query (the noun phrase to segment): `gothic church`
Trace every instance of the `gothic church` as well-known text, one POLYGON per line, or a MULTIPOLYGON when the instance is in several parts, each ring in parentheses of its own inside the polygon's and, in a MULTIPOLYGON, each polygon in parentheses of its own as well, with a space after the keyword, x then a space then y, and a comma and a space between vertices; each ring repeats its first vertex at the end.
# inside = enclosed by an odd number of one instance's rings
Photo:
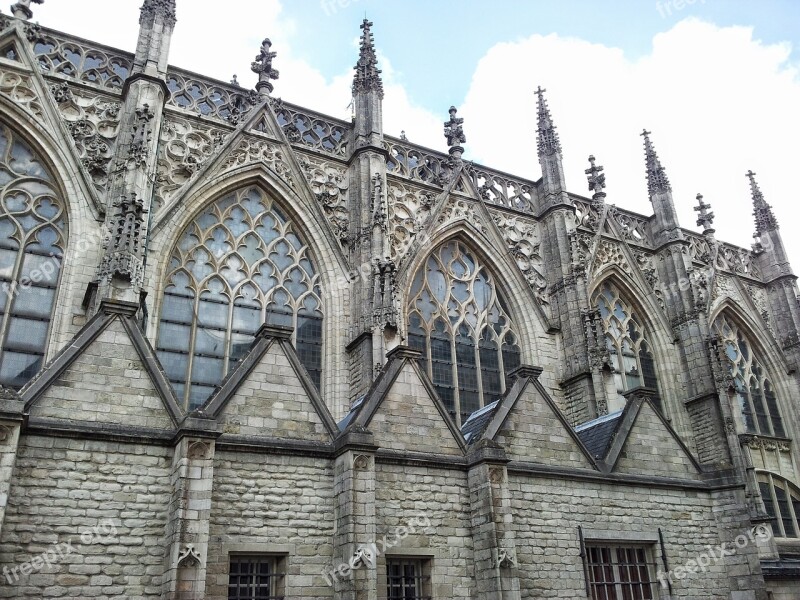
POLYGON ((432 150, 382 132, 383 89, 369 21, 364 20, 352 88, 353 120, 337 120, 273 95, 279 60, 266 39, 252 65, 260 80, 253 91, 169 65, 169 42, 176 23, 175 0, 143 0, 136 52, 114 49, 34 24, 32 0, 21 0, 0 24, 0 598, 215 599, 666 599, 787 600, 800 598, 800 414, 797 401, 800 349, 798 292, 776 219, 751 171, 741 190, 752 195, 756 244, 749 250, 716 239, 710 206, 698 195, 697 231, 680 227, 667 175, 648 132, 643 133, 645 171, 653 214, 640 216, 606 201, 604 170, 591 156, 586 170, 589 192, 566 189, 559 136, 543 90, 537 90, 539 180, 528 180, 462 159, 468 126, 452 107, 444 128, 448 152, 432 150))

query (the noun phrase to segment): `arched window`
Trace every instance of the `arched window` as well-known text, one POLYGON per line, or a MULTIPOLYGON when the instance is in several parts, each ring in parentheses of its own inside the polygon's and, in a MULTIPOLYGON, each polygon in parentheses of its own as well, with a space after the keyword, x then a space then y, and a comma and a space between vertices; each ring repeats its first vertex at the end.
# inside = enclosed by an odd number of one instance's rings
POLYGON ((734 383, 734 387, 746 432, 785 437, 785 432, 778 406, 777 397, 769 380, 765 369, 752 350, 752 346, 733 321, 722 315, 714 322, 714 330, 722 340, 724 352, 730 361, 729 367, 734 383))
POLYGON ((800 489, 781 477, 770 473, 760 472, 758 476, 759 489, 764 503, 767 514, 771 517, 772 530, 775 537, 800 538, 800 489))
MULTIPOLYGON (((605 282, 596 297, 595 303, 600 315, 604 333, 606 346, 609 353, 619 402, 624 406, 623 393, 636 387, 642 386, 653 389, 658 393, 658 383, 654 360, 650 345, 646 338, 643 326, 631 307, 622 299, 620 291, 610 283, 605 282)), ((655 400, 660 404, 658 395, 655 400)))
POLYGON ((199 406, 242 357, 252 342, 255 333, 262 323, 294 327, 293 340, 302 361, 316 385, 320 386, 322 359, 322 306, 319 278, 308 247, 300 238, 293 223, 269 196, 258 187, 249 187, 227 195, 211 204, 184 230, 172 252, 161 311, 157 348, 159 357, 178 395, 189 409, 199 406))
POLYGON ((460 241, 450 241, 439 247, 416 273, 411 287, 408 314, 408 344, 423 353, 423 364, 434 384, 440 397, 457 423, 464 422, 471 413, 501 396, 507 385, 507 374, 520 365, 520 350, 507 307, 487 270, 460 241))
POLYGON ((55 298, 58 279, 67 239, 67 230, 64 203, 56 189, 54 180, 32 148, 5 126, 0 125, 0 384, 15 388, 21 387, 39 371, 42 365, 55 298))

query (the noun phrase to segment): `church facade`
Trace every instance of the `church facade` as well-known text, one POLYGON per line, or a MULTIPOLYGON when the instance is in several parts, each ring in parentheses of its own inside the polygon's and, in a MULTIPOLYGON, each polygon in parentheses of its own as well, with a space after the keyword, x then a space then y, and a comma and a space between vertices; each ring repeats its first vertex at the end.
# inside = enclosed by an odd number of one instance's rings
POLYGON ((260 79, 254 91, 173 67, 167 60, 176 17, 175 0, 144 0, 134 54, 34 25, 30 1, 18 2, 0 25, 0 598, 231 599, 519 599, 526 598, 790 600, 800 597, 800 502, 798 380, 800 316, 796 284, 773 211, 749 171, 756 242, 750 250, 716 240, 711 207, 698 195, 697 232, 680 226, 668 177, 648 132, 643 132, 645 168, 653 215, 640 215, 607 203, 603 168, 590 156, 586 172, 590 195, 566 188, 559 136, 542 88, 536 91, 539 180, 531 181, 462 159, 467 129, 454 106, 443 126, 448 152, 431 150, 382 132, 383 89, 370 22, 364 21, 353 83, 353 118, 344 122, 275 97, 276 54, 266 39, 251 66, 260 79))

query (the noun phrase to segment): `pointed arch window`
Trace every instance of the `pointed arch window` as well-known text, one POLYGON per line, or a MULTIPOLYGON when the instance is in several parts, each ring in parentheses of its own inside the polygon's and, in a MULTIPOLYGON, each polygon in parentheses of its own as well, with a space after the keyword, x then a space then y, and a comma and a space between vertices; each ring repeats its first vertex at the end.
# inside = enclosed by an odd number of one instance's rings
POLYGON ((452 240, 442 245, 429 256, 426 262, 417 272, 411 286, 408 313, 408 344, 422 352, 422 362, 440 397, 457 423, 463 423, 471 413, 502 396, 508 384, 508 374, 520 365, 520 347, 507 306, 488 271, 460 241, 452 240))
POLYGON ((623 298, 618 288, 607 281, 602 285, 594 303, 600 315, 607 350, 609 355, 616 390, 623 407, 625 400, 622 393, 641 386, 655 390, 657 394, 655 400, 660 405, 659 391, 655 362, 651 347, 641 322, 631 307, 623 298))
POLYGON ((323 314, 319 277, 309 248, 296 231, 296 227, 275 202, 258 187, 249 187, 227 195, 208 206, 183 232, 171 254, 159 325, 157 352, 177 395, 189 409, 199 406, 245 354, 261 324, 285 325, 294 328, 293 341, 303 363, 318 389, 321 383, 323 314))
POLYGON ((42 366, 67 237, 67 229, 65 205, 57 189, 53 178, 35 151, 9 128, 0 123, 0 384, 14 388, 20 388, 37 373, 42 366))
POLYGON ((758 477, 759 488, 766 511, 770 518, 774 537, 800 538, 800 489, 782 477, 771 473, 759 472, 758 477))
POLYGON ((733 379, 735 395, 739 406, 745 431, 751 433, 781 437, 786 436, 778 404, 778 400, 772 384, 762 363, 753 351, 752 345, 734 322, 725 315, 721 315, 714 323, 714 330, 722 341, 723 350, 729 361, 730 373, 733 379))

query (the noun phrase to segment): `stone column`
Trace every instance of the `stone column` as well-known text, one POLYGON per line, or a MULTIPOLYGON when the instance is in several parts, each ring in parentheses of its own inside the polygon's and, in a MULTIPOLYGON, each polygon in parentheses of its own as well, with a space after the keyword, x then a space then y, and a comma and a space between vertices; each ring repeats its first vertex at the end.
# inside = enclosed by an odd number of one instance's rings
POLYGON ((0 533, 2 528, 11 485, 11 481, 15 464, 23 419, 24 404, 13 391, 0 387, 0 533))
POLYGON ((508 461, 502 448, 490 440, 484 439, 477 443, 468 457, 470 464, 468 479, 470 494, 470 506, 474 553, 475 574, 478 597, 488 600, 519 600, 521 596, 517 568, 513 517, 507 485, 508 477, 506 465, 508 461))
POLYGON ((334 564, 324 575, 335 591, 334 597, 338 600, 377 600, 377 570, 375 483, 375 448, 370 432, 350 432, 337 444, 338 450, 334 470, 335 481, 334 485, 335 507, 334 564))
POLYGON ((213 479, 213 468, 215 449, 216 421, 197 418, 190 415, 184 422, 178 435, 174 451, 171 476, 172 494, 167 517, 166 538, 167 552, 164 577, 162 581, 163 597, 168 600, 198 600, 205 597, 206 574, 213 479))

